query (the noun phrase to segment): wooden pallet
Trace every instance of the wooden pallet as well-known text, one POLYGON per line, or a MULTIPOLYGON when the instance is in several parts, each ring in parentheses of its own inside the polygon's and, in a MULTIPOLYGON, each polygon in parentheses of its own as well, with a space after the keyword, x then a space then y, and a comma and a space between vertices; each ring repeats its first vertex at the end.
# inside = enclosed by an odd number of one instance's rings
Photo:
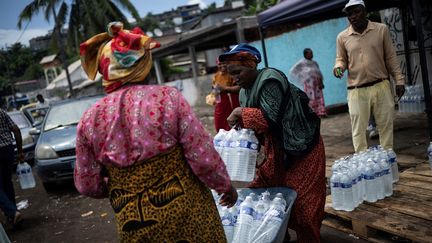
POLYGON ((428 164, 424 163, 401 173, 399 182, 395 184, 393 195, 373 203, 364 202, 352 212, 338 211, 331 208, 331 195, 327 196, 325 211, 327 215, 323 223, 326 225, 347 233, 352 233, 373 242, 385 242, 389 239, 388 235, 401 239, 406 239, 415 242, 432 242, 432 172, 428 164), (380 236, 386 234, 385 238, 380 236))

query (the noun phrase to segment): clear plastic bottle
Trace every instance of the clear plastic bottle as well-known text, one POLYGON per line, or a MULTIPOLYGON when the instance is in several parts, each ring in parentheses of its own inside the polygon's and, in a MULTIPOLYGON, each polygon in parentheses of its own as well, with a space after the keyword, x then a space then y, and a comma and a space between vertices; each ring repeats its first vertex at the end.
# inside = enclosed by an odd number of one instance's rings
POLYGON ((249 152, 249 164, 254 166, 249 167, 248 169, 249 169, 247 173, 249 178, 253 178, 250 180, 253 180, 255 176, 256 166, 257 159, 259 146, 259 142, 253 130, 249 129, 248 128, 249 140, 249 146, 248 144, 249 152))
POLYGON ((235 176, 233 180, 241 181, 250 182, 254 179, 254 175, 256 164, 251 162, 250 158, 251 150, 249 149, 250 139, 249 133, 247 129, 240 129, 239 136, 235 144, 234 148, 236 152, 235 159, 236 163, 234 167, 235 176))
POLYGON ((372 159, 368 159, 366 165, 365 172, 364 170, 365 188, 365 201, 370 202, 377 202, 376 187, 375 173, 373 167, 373 163, 372 159))
POLYGON ((376 188, 376 195, 378 200, 383 199, 385 195, 384 190, 384 179, 382 175, 382 169, 379 164, 379 161, 378 163, 374 162, 373 165, 373 169, 375 174, 376 188))
POLYGON ((216 103, 220 103, 221 102, 221 98, 220 93, 220 91, 221 93, 220 88, 216 87, 214 87, 212 91, 215 96, 216 100, 215 101, 216 103))
POLYGON ((227 241, 228 242, 232 242, 233 238, 235 221, 233 216, 227 207, 223 207, 221 211, 221 220, 224 230, 227 241))
POLYGON ((341 176, 338 171, 334 172, 333 173, 330 179, 331 188, 332 203, 332 207, 336 210, 342 210, 343 208, 343 201, 341 185, 340 178, 341 176))
POLYGON ((285 199, 283 194, 281 193, 276 193, 275 198, 280 198, 281 200, 282 205, 283 203, 284 209, 285 209, 287 205, 287 203, 285 199))
POLYGON ((354 203, 353 194, 352 183, 352 179, 348 173, 347 171, 343 171, 341 177, 341 187, 343 202, 343 210, 347 211, 351 211, 353 210, 355 206, 354 203))
POLYGON ((27 163, 26 162, 22 162, 17 165, 17 170, 16 170, 18 178, 20 183, 20 187, 23 189, 26 189, 35 187, 36 183, 35 182, 34 175, 33 175, 31 166, 27 163))
POLYGON ((254 210, 252 202, 252 198, 248 195, 245 199, 245 201, 240 204, 240 211, 237 220, 237 225, 234 230, 233 242, 236 243, 241 243, 246 242, 249 240, 250 236, 249 236, 252 225, 253 220, 254 210))
POLYGON ((226 135, 224 140, 223 141, 223 148, 222 159, 224 162, 226 166, 228 173, 231 178, 233 178, 234 173, 235 169, 234 166, 235 166, 235 162, 233 158, 235 154, 235 149, 231 146, 235 141, 237 137, 237 132, 235 129, 231 129, 226 135))
POLYGON ((253 235, 251 239, 253 243, 267 242, 271 242, 275 237, 279 231, 282 224, 283 218, 285 214, 282 202, 280 198, 275 198, 272 203, 268 211, 265 213, 263 221, 261 225, 253 235))
POLYGON ((263 222, 264 216, 266 211, 263 204, 257 204, 255 208, 255 214, 254 214, 252 226, 250 232, 250 237, 249 242, 252 242, 254 234, 256 232, 263 222))
POLYGON ((269 191, 266 191, 261 194, 261 198, 260 200, 263 204, 266 211, 268 210, 271 204, 270 193, 269 191))
POLYGON ((398 169, 397 158, 396 153, 392 150, 394 149, 389 149, 387 152, 388 160, 391 165, 393 179, 393 183, 397 182, 399 179, 399 173, 398 169))
POLYGON ((392 180, 391 169, 390 165, 386 159, 381 159, 380 164, 381 169, 382 167, 382 173, 384 188, 384 196, 387 197, 392 195, 393 191, 393 185, 392 180))
POLYGON ((351 179, 352 183, 351 181, 353 197, 354 208, 358 206, 360 201, 358 197, 358 187, 357 178, 355 173, 355 169, 350 163, 348 166, 348 171, 347 169, 348 174, 351 179))
POLYGON ((219 129, 219 131, 215 136, 213 140, 214 146, 216 150, 219 154, 221 156, 222 156, 223 150, 223 142, 225 137, 227 133, 227 131, 223 129, 219 129))
POLYGON ((406 109, 406 95, 403 95, 399 101, 399 112, 407 112, 405 111, 406 109))

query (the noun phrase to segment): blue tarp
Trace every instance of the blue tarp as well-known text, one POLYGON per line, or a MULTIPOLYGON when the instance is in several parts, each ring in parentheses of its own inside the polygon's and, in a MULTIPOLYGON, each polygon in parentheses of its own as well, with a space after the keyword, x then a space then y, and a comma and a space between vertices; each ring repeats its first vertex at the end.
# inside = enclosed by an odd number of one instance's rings
MULTIPOLYGON (((324 20, 343 16, 342 9, 349 0, 285 0, 280 3, 264 11, 257 16, 258 22, 260 27, 265 29, 269 26, 310 19, 311 20, 315 19, 324 20)), ((383 0, 377 1, 369 0, 365 0, 368 11, 371 11, 398 6, 402 0, 383 0)))

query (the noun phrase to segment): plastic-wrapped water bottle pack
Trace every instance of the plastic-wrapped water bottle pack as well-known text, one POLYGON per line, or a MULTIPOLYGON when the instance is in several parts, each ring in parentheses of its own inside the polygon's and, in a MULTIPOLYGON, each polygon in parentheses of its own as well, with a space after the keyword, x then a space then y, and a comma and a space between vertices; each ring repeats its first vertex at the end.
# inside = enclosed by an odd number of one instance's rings
POLYGON ((399 176, 396 153, 391 149, 385 150, 379 146, 372 147, 358 154, 354 154, 335 161, 332 167, 332 175, 330 179, 330 184, 332 199, 332 207, 337 210, 352 211, 364 201, 371 202, 376 202, 376 201, 392 195, 393 191, 393 184, 399 180, 399 176))
POLYGON ((228 173, 230 176, 231 180, 236 181, 250 182, 254 179, 255 173, 258 150, 259 147, 258 140, 255 135, 253 130, 245 129, 238 130, 233 128, 228 132, 221 128, 214 138, 214 144, 215 148, 219 153, 226 166, 228 173))
POLYGON ((251 193, 245 197, 240 193, 238 193, 239 197, 235 205, 231 208, 223 207, 218 204, 219 198, 216 192, 212 190, 213 196, 217 205, 228 243, 265 243, 272 242, 278 233, 282 225, 284 218, 287 213, 287 203, 282 193, 277 193, 272 195, 267 191, 264 192, 259 196, 254 193, 251 193))

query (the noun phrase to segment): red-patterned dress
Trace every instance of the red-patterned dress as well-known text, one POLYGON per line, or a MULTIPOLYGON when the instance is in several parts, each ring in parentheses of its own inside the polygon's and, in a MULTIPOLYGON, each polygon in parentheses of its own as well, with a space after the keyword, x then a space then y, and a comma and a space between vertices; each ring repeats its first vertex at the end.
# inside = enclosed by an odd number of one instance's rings
POLYGON ((282 186, 286 186, 294 189, 297 193, 297 198, 292 209, 289 227, 295 230, 297 234, 298 242, 320 242, 320 229, 324 214, 324 207, 326 194, 325 169, 325 153, 323 141, 320 137, 318 142, 315 146, 306 156, 294 158, 290 159, 290 164, 287 169, 283 164, 283 151, 276 148, 277 141, 275 137, 270 134, 268 123, 264 116, 263 112, 257 108, 243 108, 242 113, 242 127, 254 130, 260 139, 260 143, 264 145, 266 159, 257 170, 257 178, 248 186, 256 188, 282 186))

